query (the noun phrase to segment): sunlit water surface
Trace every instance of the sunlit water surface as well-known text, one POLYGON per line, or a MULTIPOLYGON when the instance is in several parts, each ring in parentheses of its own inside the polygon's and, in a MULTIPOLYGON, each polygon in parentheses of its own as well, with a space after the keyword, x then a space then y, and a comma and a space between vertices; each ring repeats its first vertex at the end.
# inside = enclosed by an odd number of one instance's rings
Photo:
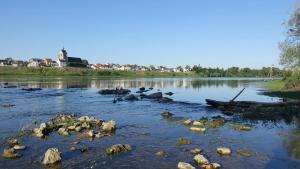
POLYGON ((7 108, 0 107, 0 131, 1 151, 6 147, 5 139, 16 136, 21 130, 34 127, 33 121, 40 123, 48 120, 59 112, 74 113, 79 116, 84 115, 94 116, 106 120, 114 119, 117 123, 117 130, 114 136, 96 140, 80 139, 80 146, 90 148, 87 152, 70 151, 71 143, 78 139, 76 133, 69 137, 65 137, 52 133, 45 141, 29 135, 21 140, 28 148, 22 152, 23 158, 10 160, 0 158, 0 168, 43 168, 41 160, 45 151, 51 147, 57 147, 62 153, 62 162, 59 168, 146 168, 157 169, 176 168, 179 161, 185 161, 197 166, 193 161, 193 155, 186 150, 193 148, 202 148, 210 161, 220 163, 224 169, 235 168, 256 169, 265 168, 275 169, 290 168, 300 168, 300 133, 298 119, 292 122, 287 123, 283 121, 276 122, 248 121, 240 121, 245 124, 254 124, 253 131, 246 132, 236 131, 228 124, 221 128, 207 130, 205 134, 191 133, 188 127, 182 125, 182 120, 167 120, 161 117, 160 112, 169 111, 180 117, 196 119, 221 115, 231 120, 230 116, 225 116, 217 109, 208 108, 205 102, 206 98, 226 101, 231 99, 245 86, 245 92, 236 100, 248 100, 268 102, 276 102, 280 99, 259 94, 265 83, 263 79, 217 79, 175 78, 120 79, 107 79, 76 77, 60 78, 28 78, 0 77, 1 87, 6 82, 19 87, 15 88, 6 88, 0 87, 0 104, 12 104, 16 106, 7 108), (163 103, 147 100, 133 101, 135 102, 124 101, 113 104, 113 96, 103 96, 97 93, 100 89, 120 87, 131 89, 134 94, 140 87, 155 88, 148 93, 159 91, 175 93, 171 98, 176 102, 172 103, 163 103), (134 149, 130 152, 110 157, 105 155, 105 148, 118 143, 131 144, 134 149), (222 157, 217 154, 215 149, 220 146, 230 147, 233 152, 231 156, 222 157), (178 146, 175 141, 180 137, 192 139, 191 145, 178 146), (249 149, 254 153, 251 157, 242 157, 236 151, 242 148, 249 149), (22 87, 42 87, 40 91, 29 92, 21 90, 22 87), (154 154, 160 150, 165 151, 168 155, 162 159, 154 154))

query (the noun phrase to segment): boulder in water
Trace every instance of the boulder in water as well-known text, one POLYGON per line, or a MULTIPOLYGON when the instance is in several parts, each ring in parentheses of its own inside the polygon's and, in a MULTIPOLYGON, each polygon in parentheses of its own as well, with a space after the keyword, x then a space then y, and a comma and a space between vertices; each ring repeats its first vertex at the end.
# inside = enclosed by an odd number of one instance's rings
POLYGON ((47 165, 57 163, 61 161, 61 157, 60 154, 61 154, 58 150, 57 148, 49 148, 46 152, 43 159, 42 163, 45 165, 47 165))
POLYGON ((196 168, 191 165, 191 164, 183 162, 179 162, 177 167, 179 168, 177 169, 194 169, 196 168))
POLYGON ((153 93, 145 96, 145 98, 152 99, 161 99, 162 97, 162 92, 155 92, 157 93, 153 93))
POLYGON ((111 148, 106 149, 106 154, 109 155, 120 154, 118 153, 124 152, 131 151, 132 148, 131 147, 129 144, 117 144, 110 147, 111 148))

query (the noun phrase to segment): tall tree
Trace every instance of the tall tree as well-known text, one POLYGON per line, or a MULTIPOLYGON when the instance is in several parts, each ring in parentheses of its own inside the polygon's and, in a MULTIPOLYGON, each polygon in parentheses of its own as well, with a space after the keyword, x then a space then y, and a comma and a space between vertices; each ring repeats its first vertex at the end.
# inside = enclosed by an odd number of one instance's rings
POLYGON ((286 38, 283 42, 279 44, 279 48, 281 49, 280 58, 280 63, 286 67, 293 70, 299 70, 300 64, 300 9, 297 9, 291 16, 287 23, 287 27, 288 29, 286 34, 287 34, 286 38))

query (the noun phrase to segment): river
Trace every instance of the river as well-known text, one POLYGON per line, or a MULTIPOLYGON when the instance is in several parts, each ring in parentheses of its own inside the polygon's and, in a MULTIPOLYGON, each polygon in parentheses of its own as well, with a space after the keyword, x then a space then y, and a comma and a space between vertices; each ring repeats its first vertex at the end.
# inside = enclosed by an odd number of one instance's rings
POLYGON ((78 116, 87 115, 106 120, 114 119, 117 124, 117 129, 114 135, 97 140, 80 139, 80 146, 87 147, 88 152, 70 151, 71 143, 79 139, 75 133, 66 138, 53 132, 47 139, 42 140, 30 135, 22 138, 22 144, 26 145, 27 149, 19 152, 24 156, 17 159, 8 159, 0 158, 0 169, 23 168, 45 168, 40 162, 46 150, 51 147, 57 147, 61 153, 62 161, 58 168, 131 168, 144 168, 159 169, 176 168, 179 161, 184 161, 196 166, 193 160, 193 155, 189 153, 188 149, 199 148, 203 149, 210 161, 220 163, 224 169, 240 168, 247 169, 265 169, 300 168, 300 124, 297 118, 292 121, 241 121, 225 115, 219 110, 208 107, 205 102, 207 98, 226 101, 232 99, 243 87, 247 88, 237 100, 244 100, 270 102, 278 102, 280 98, 268 96, 261 94, 265 81, 264 79, 250 78, 132 78, 114 78, 64 77, 8 77, 2 76, 0 80, 0 86, 4 86, 4 82, 18 87, 8 88, 0 87, 0 104, 11 104, 16 105, 11 107, 0 107, 0 133, 1 151, 8 146, 5 143, 8 138, 17 136, 23 130, 34 127, 34 122, 41 123, 47 121, 58 113, 73 113, 78 116), (174 92, 173 96, 168 96, 175 101, 171 103, 163 103, 146 99, 135 101, 124 101, 113 103, 114 96, 101 95, 97 92, 101 89, 121 87, 129 89, 134 93, 141 87, 155 88, 148 93, 159 91, 164 92, 174 92), (208 128, 206 132, 202 134, 190 132, 188 127, 184 126, 181 118, 170 120, 163 118, 160 114, 168 110, 177 117, 189 118, 195 120, 204 117, 212 118, 219 115, 230 121, 221 128, 208 128), (105 156, 105 149, 110 146, 119 143, 132 145, 132 151, 113 156, 105 156), (239 131, 232 128, 231 123, 253 124, 252 131, 239 131), (216 153, 216 148, 221 146, 230 147, 233 153, 229 156, 221 156, 216 153), (180 136, 192 140, 191 144, 180 146, 175 143, 180 136), (236 152, 240 149, 247 149, 252 151, 252 157, 244 157, 236 152), (38 87, 43 89, 38 91, 22 91, 22 87, 38 87), (160 157, 154 154, 159 151, 166 151, 166 157, 160 157))

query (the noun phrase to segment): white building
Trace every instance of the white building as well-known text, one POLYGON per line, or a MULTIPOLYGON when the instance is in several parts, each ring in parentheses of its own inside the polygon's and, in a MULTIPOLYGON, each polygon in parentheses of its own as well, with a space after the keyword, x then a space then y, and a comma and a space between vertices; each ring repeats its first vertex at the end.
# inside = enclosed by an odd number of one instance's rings
POLYGON ((57 57, 57 61, 58 67, 66 67, 67 65, 68 60, 68 56, 66 51, 63 47, 62 49, 59 53, 57 57))

